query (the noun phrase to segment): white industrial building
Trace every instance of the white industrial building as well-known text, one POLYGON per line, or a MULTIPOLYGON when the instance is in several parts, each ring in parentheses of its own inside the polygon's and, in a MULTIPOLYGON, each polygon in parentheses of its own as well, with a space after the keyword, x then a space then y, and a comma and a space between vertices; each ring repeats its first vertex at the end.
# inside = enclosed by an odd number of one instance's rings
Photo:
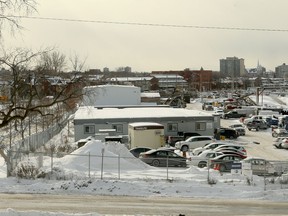
POLYGON ((89 86, 84 88, 83 91, 83 105, 86 106, 109 106, 130 105, 140 105, 141 103, 141 92, 139 87, 132 86, 118 85, 101 85, 97 86, 89 86))
POLYGON ((141 122, 153 122, 158 123, 164 126, 164 133, 165 137, 172 135, 176 135, 180 132, 196 132, 203 135, 213 135, 214 131, 214 128, 218 128, 220 124, 220 117, 196 110, 190 110, 182 108, 174 108, 163 106, 126 106, 110 107, 81 106, 75 113, 74 123, 75 141, 89 137, 99 133, 99 131, 107 129, 115 129, 115 135, 128 135, 128 125, 132 123, 141 122))

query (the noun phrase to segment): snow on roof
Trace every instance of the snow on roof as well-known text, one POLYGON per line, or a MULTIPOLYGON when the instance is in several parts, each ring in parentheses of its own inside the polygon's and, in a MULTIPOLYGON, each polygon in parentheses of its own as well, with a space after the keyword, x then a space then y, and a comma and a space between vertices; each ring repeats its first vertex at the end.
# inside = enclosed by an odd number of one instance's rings
POLYGON ((212 114, 205 113, 198 110, 190 110, 182 108, 158 107, 146 107, 112 108, 104 108, 98 109, 94 107, 90 106, 82 106, 76 111, 75 116, 75 120, 84 119, 112 119, 119 118, 117 119, 126 118, 153 118, 176 117, 182 117, 205 116, 212 116, 212 114))
POLYGON ((87 86, 83 88, 86 89, 94 89, 92 88, 98 89, 113 88, 132 88, 130 89, 135 88, 139 89, 141 88, 131 85, 127 86, 129 85, 112 85, 106 84, 108 85, 103 85, 91 86, 87 86))
POLYGON ((141 95, 141 97, 145 97, 150 98, 160 97, 160 93, 158 92, 142 92, 141 95))
POLYGON ((137 122, 133 123, 128 124, 133 127, 138 127, 141 126, 139 127, 152 126, 163 126, 163 125, 158 123, 152 122, 137 122))

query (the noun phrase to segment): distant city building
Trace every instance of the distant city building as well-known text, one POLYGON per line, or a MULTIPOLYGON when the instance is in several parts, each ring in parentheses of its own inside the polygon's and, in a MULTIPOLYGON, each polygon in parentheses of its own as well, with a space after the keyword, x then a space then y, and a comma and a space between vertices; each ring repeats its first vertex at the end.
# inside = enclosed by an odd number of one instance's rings
POLYGON ((105 67, 104 66, 103 71, 104 73, 108 73, 109 72, 109 68, 105 67))
POLYGON ((132 73, 132 68, 127 66, 124 68, 124 72, 130 73, 131 71, 132 73))
POLYGON ((284 62, 283 64, 275 68, 275 74, 276 78, 283 78, 287 79, 288 77, 288 64, 287 66, 284 62))
POLYGON ((246 74, 244 62, 244 59, 242 58, 232 57, 228 57, 225 59, 220 59, 220 75, 223 77, 231 77, 232 79, 238 77, 242 76, 246 74))

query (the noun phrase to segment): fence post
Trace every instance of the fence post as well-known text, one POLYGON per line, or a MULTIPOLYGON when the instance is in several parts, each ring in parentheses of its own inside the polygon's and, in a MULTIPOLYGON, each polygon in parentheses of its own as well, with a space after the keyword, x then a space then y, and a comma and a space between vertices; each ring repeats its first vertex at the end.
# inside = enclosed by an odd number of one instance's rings
POLYGON ((168 171, 169 164, 168 160, 169 162, 169 157, 167 155, 166 162, 167 174, 166 178, 167 182, 169 179, 169 175, 168 177, 169 172, 168 171))
POLYGON ((118 156, 118 180, 120 180, 120 153, 118 156))
POLYGON ((102 148, 101 154, 102 152, 101 166, 101 181, 103 178, 103 167, 104 153, 104 148, 102 148))
POLYGON ((51 151, 51 174, 53 171, 53 151, 51 151))
POLYGON ((90 179, 90 164, 91 156, 90 158, 90 153, 89 151, 88 160, 89 160, 88 163, 88 175, 90 179))

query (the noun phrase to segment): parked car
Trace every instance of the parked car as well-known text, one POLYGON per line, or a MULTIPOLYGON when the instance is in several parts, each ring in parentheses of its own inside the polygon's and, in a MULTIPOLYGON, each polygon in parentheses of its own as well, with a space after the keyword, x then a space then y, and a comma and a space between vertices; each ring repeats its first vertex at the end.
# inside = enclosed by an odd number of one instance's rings
POLYGON ((225 139, 235 139, 239 137, 239 135, 235 129, 229 128, 220 128, 219 133, 220 131, 220 136, 225 137, 225 139))
POLYGON ((247 157, 247 151, 244 146, 233 144, 225 144, 227 145, 222 145, 215 148, 214 147, 214 151, 220 151, 218 152, 227 151, 232 151, 237 150, 237 152, 238 152, 246 157, 247 157))
POLYGON ((210 161, 210 167, 219 170, 221 172, 227 172, 231 171, 231 168, 234 162, 239 162, 243 160, 243 158, 239 156, 231 154, 222 154, 224 155, 220 155, 214 158, 210 161))
POLYGON ((277 128, 273 129, 272 127, 272 137, 276 137, 274 138, 281 137, 288 137, 288 131, 285 129, 281 128, 277 128))
POLYGON ((247 114, 240 113, 236 111, 232 111, 234 110, 230 111, 224 114, 223 118, 227 119, 230 118, 239 118, 244 117, 245 119, 246 115, 247 114))
POLYGON ((194 166, 198 166, 198 167, 202 168, 207 166, 209 160, 216 157, 220 155, 223 155, 223 153, 214 151, 212 150, 206 150, 204 151, 200 154, 196 156, 192 156, 191 159, 188 163, 194 166))
POLYGON ((220 118, 223 118, 225 113, 222 109, 217 109, 217 111, 216 109, 214 113, 220 115, 220 118))
MULTIPOLYGON (((247 158, 241 161, 242 165, 242 167, 244 166, 248 166, 245 164, 249 164, 250 167, 253 175, 265 176, 268 175, 276 175, 274 176, 281 175, 282 173, 282 169, 278 169, 276 165, 273 164, 265 159, 259 158, 247 158)), ((279 168, 281 168, 280 166, 279 168)))
POLYGON ((226 143, 228 142, 223 142, 219 141, 218 143, 218 141, 216 142, 208 143, 206 144, 202 147, 200 147, 193 149, 192 153, 194 154, 192 155, 196 155, 194 156, 201 154, 203 151, 208 150, 212 150, 219 146, 224 145, 228 144, 226 143))
POLYGON ((219 152, 226 155, 226 154, 230 154, 239 156, 243 159, 247 158, 247 156, 246 152, 243 152, 240 150, 228 148, 224 148, 224 149, 217 150, 216 152, 219 152))
POLYGON ((254 120, 264 120, 265 119, 264 116, 260 115, 254 115, 249 118, 246 118, 243 123, 245 124, 243 125, 246 125, 250 122, 254 120))
POLYGON ((139 158, 140 159, 144 162, 148 164, 156 167, 177 166, 185 167, 187 166, 187 162, 186 162, 188 159, 179 155, 174 152, 170 150, 161 150, 153 149, 151 150, 146 152, 140 153, 139 158))
POLYGON ((133 156, 138 158, 140 154, 140 153, 145 152, 151 150, 151 148, 147 147, 137 147, 133 148, 129 150, 131 154, 132 152, 133 156))
POLYGON ((245 125, 241 123, 238 123, 234 124, 228 126, 231 128, 239 128, 240 127, 245 128, 245 125))
POLYGON ((280 121, 276 118, 270 117, 266 117, 265 120, 269 127, 273 126, 271 125, 278 126, 279 122, 280 121))
POLYGON ((246 125, 249 131, 250 130, 255 129, 257 131, 260 129, 267 129, 269 127, 265 120, 261 119, 257 120, 253 120, 247 123, 247 125, 246 125))
POLYGON ((239 136, 245 136, 246 135, 246 131, 244 127, 236 127, 232 129, 236 130, 236 132, 237 132, 239 136))
POLYGON ((175 136, 168 136, 167 142, 170 146, 174 147, 176 142, 181 141, 183 141, 187 139, 192 136, 201 136, 201 134, 194 132, 177 132, 179 133, 175 136))
POLYGON ((288 137, 280 137, 276 138, 276 139, 273 144, 276 148, 283 149, 288 149, 288 137))
POLYGON ((201 147, 208 143, 214 142, 215 140, 216 139, 212 136, 193 136, 191 137, 190 137, 184 141, 180 141, 175 143, 175 146, 176 148, 181 150, 182 151, 188 151, 190 149, 194 149, 198 147, 201 147))

